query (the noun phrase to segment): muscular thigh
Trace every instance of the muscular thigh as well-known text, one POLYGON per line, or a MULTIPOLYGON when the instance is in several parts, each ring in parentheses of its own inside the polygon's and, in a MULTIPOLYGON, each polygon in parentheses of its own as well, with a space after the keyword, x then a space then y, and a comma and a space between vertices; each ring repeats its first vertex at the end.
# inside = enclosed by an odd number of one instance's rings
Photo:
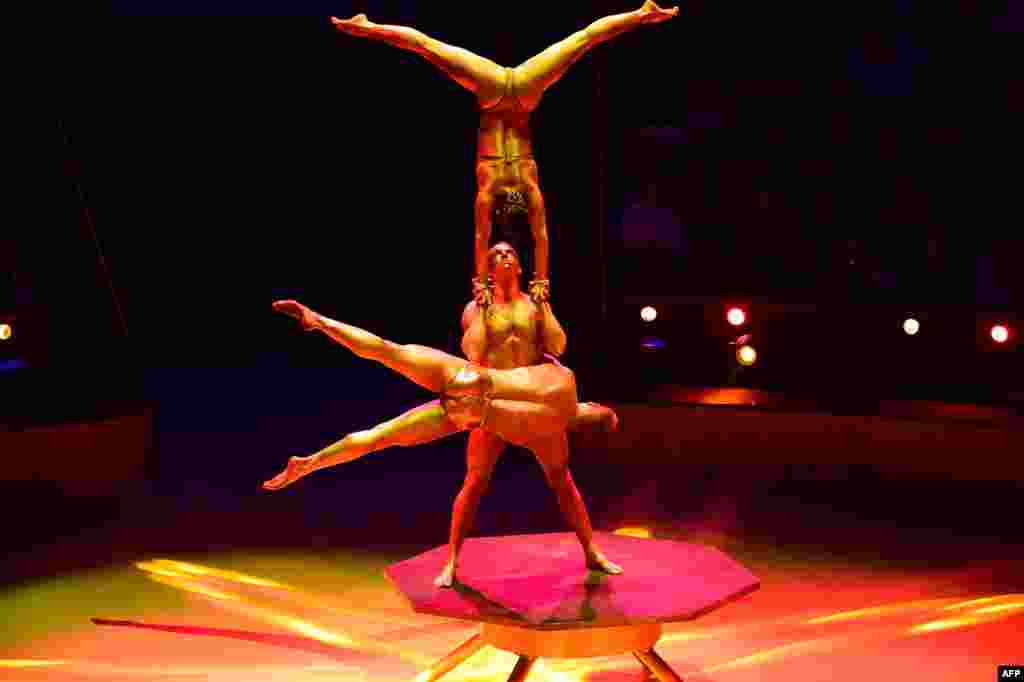
POLYGON ((525 108, 531 111, 537 107, 544 92, 561 78, 570 67, 590 48, 592 42, 586 31, 578 31, 544 50, 513 69, 513 81, 517 97, 525 108))
POLYGON ((449 420, 439 401, 435 400, 407 411, 399 416, 380 424, 369 432, 371 437, 377 439, 377 443, 382 447, 397 446, 409 447, 440 439, 458 432, 458 427, 449 420))
POLYGON ((476 95, 482 107, 486 107, 500 98, 505 89, 506 69, 491 60, 459 47, 448 44, 428 36, 424 36, 420 52, 432 63, 465 88, 476 95))
POLYGON ((546 476, 550 477, 552 473, 565 470, 568 466, 569 452, 567 437, 564 431, 563 432, 531 441, 527 446, 543 469, 546 476))
POLYGON ((441 393, 448 384, 468 362, 465 360, 431 347, 412 344, 390 344, 390 353, 380 359, 382 363, 400 372, 421 386, 434 393, 441 393))
POLYGON ((467 473, 472 472, 484 477, 489 477, 493 471, 497 461, 506 446, 505 441, 495 434, 487 432, 482 429, 478 428, 470 432, 467 448, 467 473))

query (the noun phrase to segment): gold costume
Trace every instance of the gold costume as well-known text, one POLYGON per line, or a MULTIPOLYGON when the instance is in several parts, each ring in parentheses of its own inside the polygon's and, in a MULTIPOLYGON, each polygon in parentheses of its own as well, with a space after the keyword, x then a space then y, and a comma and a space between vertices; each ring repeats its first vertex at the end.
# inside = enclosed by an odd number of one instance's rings
POLYGON ((487 369, 469 362, 448 382, 440 396, 440 404, 448 419, 460 430, 468 430, 486 425, 493 390, 493 383, 487 369))

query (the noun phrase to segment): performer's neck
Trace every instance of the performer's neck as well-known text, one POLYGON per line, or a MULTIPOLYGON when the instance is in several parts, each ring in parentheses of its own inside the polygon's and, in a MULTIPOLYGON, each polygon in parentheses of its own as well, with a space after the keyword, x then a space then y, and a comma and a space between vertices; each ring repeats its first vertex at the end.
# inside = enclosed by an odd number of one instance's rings
POLYGON ((506 303, 520 298, 521 291, 518 278, 510 278, 506 281, 496 281, 494 287, 494 301, 497 303, 506 303))

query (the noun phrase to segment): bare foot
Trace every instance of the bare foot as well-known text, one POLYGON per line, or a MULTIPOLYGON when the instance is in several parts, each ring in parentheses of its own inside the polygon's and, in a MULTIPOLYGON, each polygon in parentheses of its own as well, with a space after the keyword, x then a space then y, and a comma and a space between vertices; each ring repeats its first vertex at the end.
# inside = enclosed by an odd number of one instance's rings
POLYGON ((337 29, 346 33, 357 36, 365 36, 369 34, 373 24, 368 19, 366 14, 361 13, 347 20, 343 20, 333 16, 329 18, 337 29))
POLYGON ((588 569, 602 572, 612 575, 622 574, 624 569, 607 559, 597 548, 592 548, 587 554, 587 560, 586 564, 588 569))
POLYGON ((600 421, 601 429, 606 432, 617 432, 619 425, 619 420, 617 415, 614 410, 604 405, 591 402, 587 404, 600 416, 600 421))
POLYGON ((678 5, 664 10, 661 8, 652 0, 646 0, 640 10, 642 14, 645 23, 658 23, 669 20, 677 15, 679 11, 678 5))
POLYGON ((275 311, 283 313, 298 320, 301 324, 304 330, 309 331, 313 330, 317 328, 317 317, 315 313, 307 307, 293 300, 283 300, 272 303, 272 306, 275 311))
POLYGON ((593 402, 584 402, 577 405, 577 413, 568 426, 569 431, 583 431, 616 432, 619 427, 619 420, 617 414, 609 407, 593 402))
POLYGON ((312 458, 291 457, 285 470, 273 478, 263 483, 263 488, 269 490, 278 490, 298 480, 313 471, 312 458))
POLYGON ((455 562, 452 558, 445 566, 441 573, 434 579, 434 585, 440 588, 452 588, 455 578, 455 562))

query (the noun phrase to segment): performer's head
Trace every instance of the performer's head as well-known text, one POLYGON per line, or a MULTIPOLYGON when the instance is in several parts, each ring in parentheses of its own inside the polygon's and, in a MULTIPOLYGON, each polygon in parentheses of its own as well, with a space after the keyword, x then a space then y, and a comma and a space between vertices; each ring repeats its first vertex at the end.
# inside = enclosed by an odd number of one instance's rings
POLYGON ((488 254, 489 271, 497 283, 511 279, 517 279, 522 274, 522 270, 518 255, 513 247, 508 242, 498 242, 489 249, 488 254))

